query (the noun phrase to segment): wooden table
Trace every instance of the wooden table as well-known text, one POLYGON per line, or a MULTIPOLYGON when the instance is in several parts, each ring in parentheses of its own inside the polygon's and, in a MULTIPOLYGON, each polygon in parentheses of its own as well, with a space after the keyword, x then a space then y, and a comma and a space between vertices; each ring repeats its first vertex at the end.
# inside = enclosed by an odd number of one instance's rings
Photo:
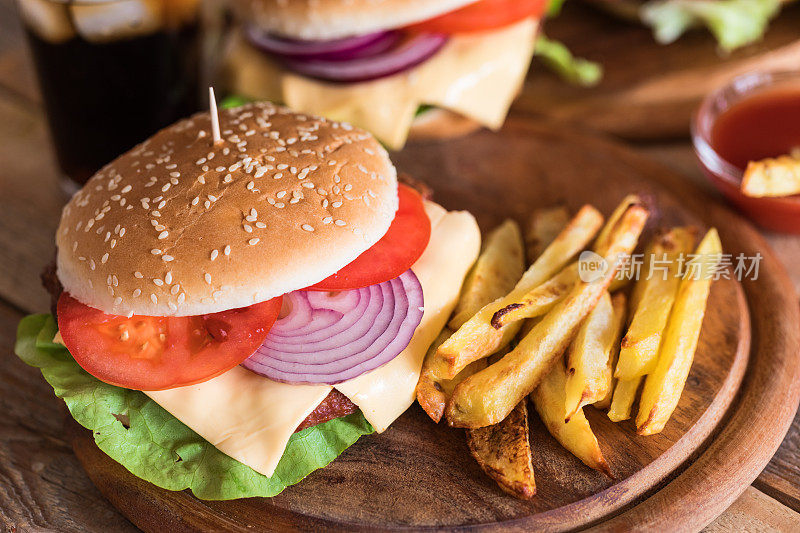
MULTIPOLYGON (((24 531, 41 528, 62 531, 135 531, 134 527, 105 501, 83 472, 62 432, 63 410, 38 371, 23 364, 13 354, 16 324, 23 315, 48 310, 48 297, 40 287, 38 273, 53 254, 53 235, 64 199, 58 188, 56 167, 49 145, 39 96, 23 36, 18 25, 11 0, 0 0, 0 250, 0 410, 4 414, 0 419, 0 531, 24 531)), ((800 531, 800 420, 798 416, 781 449, 760 476, 724 514, 707 527, 709 531, 800 531)), ((687 179, 706 186, 697 168, 687 139, 672 143, 640 146, 639 150, 682 172, 687 179)), ((796 286, 800 289, 800 238, 767 234, 768 239, 786 265, 796 286)))

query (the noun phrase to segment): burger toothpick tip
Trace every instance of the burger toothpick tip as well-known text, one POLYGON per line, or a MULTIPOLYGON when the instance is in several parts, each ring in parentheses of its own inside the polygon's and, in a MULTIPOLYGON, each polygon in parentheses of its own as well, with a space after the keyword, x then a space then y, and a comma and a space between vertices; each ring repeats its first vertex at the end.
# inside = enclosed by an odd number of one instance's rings
POLYGON ((209 87, 209 99, 211 120, 213 144, 216 145, 220 144, 222 141, 220 133, 220 129, 218 113, 215 95, 213 87, 209 87))

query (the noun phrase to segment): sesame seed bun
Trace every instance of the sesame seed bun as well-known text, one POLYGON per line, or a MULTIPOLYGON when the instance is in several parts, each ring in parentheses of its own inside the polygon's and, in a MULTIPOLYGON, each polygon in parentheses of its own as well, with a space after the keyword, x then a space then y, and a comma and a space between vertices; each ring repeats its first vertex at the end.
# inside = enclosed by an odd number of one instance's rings
POLYGON ((182 316, 209 313, 251 305, 313 284, 338 271, 379 240, 387 231, 397 209, 397 177, 386 151, 370 134, 342 123, 298 114, 268 103, 257 103, 219 112, 223 143, 212 145, 209 113, 201 113, 168 127, 103 168, 71 200, 64 209, 57 235, 57 274, 66 291, 85 304, 116 315, 182 316))
POLYGON ((334 39, 397 28, 432 18, 475 2, 475 0, 351 0, 240 0, 234 4, 239 8, 243 20, 253 21, 263 29, 291 38, 309 40, 321 40, 334 39))

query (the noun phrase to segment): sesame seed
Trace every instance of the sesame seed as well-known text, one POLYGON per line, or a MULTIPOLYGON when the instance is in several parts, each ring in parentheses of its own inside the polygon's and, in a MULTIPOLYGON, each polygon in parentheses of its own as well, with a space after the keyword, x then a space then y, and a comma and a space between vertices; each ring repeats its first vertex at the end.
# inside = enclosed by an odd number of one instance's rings
POLYGON ((314 230, 314 229, 311 225, 307 224, 303 224, 302 223, 301 228, 306 231, 313 232, 314 230))
POLYGON ((177 310, 177 307, 175 303, 171 302, 169 302, 168 305, 170 309, 174 312, 178 311, 177 310))
POLYGON ((151 249, 151 254, 156 255, 160 255, 163 253, 162 250, 158 249, 151 249))
POLYGON ((194 206, 198 204, 200 199, 199 196, 197 196, 191 201, 191 205, 194 206))
POLYGON ((172 295, 176 295, 180 290, 180 286, 179 284, 175 284, 170 291, 172 295))
POLYGON ((260 240, 259 238, 253 238, 248 241, 248 244, 252 246, 252 245, 256 245, 260 240))
POLYGON ((341 220, 342 219, 338 219, 334 221, 334 224, 338 226, 344 226, 346 225, 345 221, 341 220))
POLYGON ((224 249, 224 255, 229 256, 231 252, 231 248, 230 245, 226 245, 224 249))
POLYGON ((164 255, 163 254, 162 259, 165 262, 169 262, 174 260, 174 257, 170 255, 164 255))
POLYGON ((182 305, 184 302, 186 297, 185 293, 182 293, 178 295, 177 301, 179 305, 182 305))
POLYGON ((281 179, 283 177, 283 173, 279 172, 275 174, 274 173, 273 178, 277 180, 277 179, 281 179))
POLYGON ((207 199, 204 203, 204 207, 207 209, 210 209, 211 205, 211 202, 208 200, 207 199))
MULTIPOLYGON (((168 175, 173 178, 177 178, 181 176, 180 172, 172 172, 168 175)), ((173 184, 175 184, 174 182, 173 184)))
POLYGON ((120 297, 116 297, 114 301, 114 306, 119 306, 122 302, 122 298, 120 297))
POLYGON ((171 284, 172 282, 172 272, 170 271, 169 270, 165 276, 164 280, 166 284, 171 284))
POLYGON ((117 287, 119 283, 116 275, 112 275, 111 277, 113 285, 116 287, 117 287))
POLYGON ((165 230, 160 233, 159 232, 158 239, 161 240, 162 240, 168 237, 169 233, 169 232, 165 230))
POLYGON ((208 195, 208 199, 213 202, 215 202, 217 201, 217 197, 213 195, 208 195))
POLYGON ((142 273, 138 271, 136 271, 135 273, 134 271, 134 276, 139 279, 142 279, 143 277, 142 273))
POLYGON ((153 283, 159 287, 164 285, 164 281, 158 278, 154 278, 156 279, 153 279, 153 283))
POLYGON ((156 295, 152 293, 151 292, 150 298, 153 303, 153 304, 157 304, 158 301, 156 295))
POLYGON ((247 224, 244 224, 243 227, 246 232, 251 233, 252 233, 253 230, 251 226, 247 224))
POLYGON ((217 249, 213 249, 210 255, 211 262, 212 261, 213 261, 217 258, 218 254, 219 253, 217 249))
POLYGON ((326 224, 330 224, 333 220, 333 218, 329 216, 323 218, 323 223, 326 224))
POLYGON ((132 296, 135 298, 139 297, 141 294, 141 290, 137 288, 133 291, 132 296))
POLYGON ((283 198, 288 193, 284 190, 281 190, 283 191, 279 191, 276 195, 276 198, 283 198))
POLYGON ((106 253, 101 257, 101 264, 105 264, 107 261, 109 257, 109 255, 110 254, 106 253))
POLYGON ((265 223, 260 221, 257 221, 255 224, 257 228, 263 229, 267 227, 265 223))
POLYGON ((171 184, 170 183, 166 183, 162 188, 162 192, 164 192, 168 191, 171 186, 171 184))
POLYGON ((226 174, 226 175, 223 180, 224 183, 230 183, 233 179, 231 174, 226 174))
POLYGON ((331 204, 331 206, 334 208, 338 208, 342 206, 342 202, 340 201, 336 201, 331 204))
POLYGON ((132 186, 130 185, 126 185, 121 191, 123 194, 128 192, 132 190, 132 186))
POLYGON ((214 169, 218 172, 222 172, 226 170, 227 169, 223 166, 219 166, 214 169))
POLYGON ((210 285, 211 283, 211 276, 209 273, 205 273, 204 276, 205 282, 210 285))

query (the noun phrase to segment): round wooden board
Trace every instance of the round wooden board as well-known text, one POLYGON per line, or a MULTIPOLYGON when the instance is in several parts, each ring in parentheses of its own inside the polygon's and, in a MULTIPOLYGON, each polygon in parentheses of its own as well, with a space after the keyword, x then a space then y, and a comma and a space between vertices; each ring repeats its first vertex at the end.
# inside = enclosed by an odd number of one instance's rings
POLYGON ((777 19, 773 21, 762 40, 728 54, 721 53, 709 31, 702 30, 690 31, 673 44, 665 45, 656 44, 649 28, 614 17, 604 11, 571 0, 565 4, 562 13, 545 24, 545 32, 549 37, 563 41, 575 55, 599 62, 604 68, 604 77, 596 87, 585 88, 567 84, 538 62, 532 68, 521 96, 514 105, 517 110, 531 112, 579 124, 630 139, 662 139, 688 136, 691 115, 705 95, 734 76, 755 69, 796 69, 800 61, 800 5, 788 5, 777 19))
POLYGON ((399 168, 430 184, 445 207, 473 211, 485 231, 508 216, 523 221, 533 208, 564 201, 573 208, 591 202, 607 214, 628 191, 646 195, 654 207, 650 230, 659 225, 692 224, 718 227, 727 253, 763 256, 758 279, 742 283, 724 280, 715 282, 695 362, 676 414, 661 434, 651 437, 636 436, 630 423, 612 425, 603 414, 589 409, 589 417, 617 479, 613 481, 587 468, 557 445, 533 414, 531 434, 538 493, 532 501, 519 501, 504 494, 485 476, 467 452, 462 431, 431 423, 415 404, 383 434, 364 437, 330 465, 274 498, 218 502, 199 501, 187 493, 166 492, 136 478, 99 451, 88 431, 75 431, 73 448, 95 484, 112 503, 144 531, 244 530, 321 527, 346 530, 446 526, 497 527, 510 530, 565 530, 600 524, 674 526, 677 520, 688 527, 704 525, 721 512, 755 478, 777 448, 800 401, 800 314, 795 293, 778 261, 750 225, 667 170, 620 145, 561 127, 512 117, 499 135, 483 131, 454 141, 412 146, 393 156, 399 168))

